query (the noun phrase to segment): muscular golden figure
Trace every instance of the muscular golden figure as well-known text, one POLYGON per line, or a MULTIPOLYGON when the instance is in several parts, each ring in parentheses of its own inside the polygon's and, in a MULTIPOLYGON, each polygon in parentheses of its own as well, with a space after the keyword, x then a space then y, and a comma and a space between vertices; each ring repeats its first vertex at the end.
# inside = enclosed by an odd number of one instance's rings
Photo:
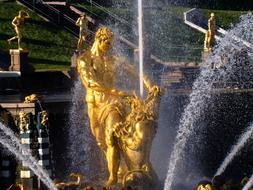
POLYGON ((77 50, 82 50, 84 47, 84 43, 88 34, 87 33, 87 29, 88 21, 85 14, 82 14, 78 19, 76 22, 76 25, 80 27, 79 36, 77 47, 77 50))
POLYGON ((113 41, 113 34, 110 29, 103 27, 96 32, 95 41, 91 49, 86 51, 77 58, 77 68, 82 82, 86 89, 86 100, 88 108, 88 114, 92 133, 96 139, 96 142, 106 155, 107 165, 109 173, 109 177, 106 184, 107 187, 111 187, 118 182, 118 172, 121 160, 124 161, 127 167, 127 171, 124 171, 124 183, 131 181, 136 181, 136 175, 140 175, 152 181, 155 177, 149 158, 151 143, 155 134, 156 128, 155 121, 157 116, 160 98, 160 88, 151 84, 146 76, 144 80, 144 84, 148 91, 148 95, 145 100, 141 100, 136 96, 131 95, 116 88, 116 83, 117 69, 125 69, 129 74, 133 76, 134 72, 131 66, 127 65, 123 59, 115 56, 110 55, 110 51, 113 41))
POLYGON ((208 21, 208 30, 205 35, 204 51, 210 51, 212 46, 214 45, 216 25, 216 21, 214 13, 211 13, 210 17, 208 21))
POLYGON ((128 95, 115 89, 115 80, 114 76, 116 75, 114 67, 115 67, 115 58, 109 54, 109 50, 111 49, 113 40, 113 33, 107 28, 103 27, 96 32, 95 41, 90 51, 86 51, 78 60, 77 68, 83 84, 86 88, 86 100, 88 108, 88 114, 90 121, 91 130, 96 139, 97 143, 105 153, 108 164, 109 178, 106 186, 111 186, 117 182, 117 173, 120 161, 120 155, 116 140, 113 134, 113 126, 123 120, 125 114, 122 101, 122 97, 128 95))
POLYGON ((21 10, 17 16, 13 19, 12 24, 15 30, 16 34, 17 35, 7 40, 10 45, 11 41, 16 40, 17 38, 18 42, 18 47, 21 51, 22 50, 21 46, 22 32, 22 28, 24 24, 25 20, 25 19, 30 18, 28 13, 24 11, 21 10))

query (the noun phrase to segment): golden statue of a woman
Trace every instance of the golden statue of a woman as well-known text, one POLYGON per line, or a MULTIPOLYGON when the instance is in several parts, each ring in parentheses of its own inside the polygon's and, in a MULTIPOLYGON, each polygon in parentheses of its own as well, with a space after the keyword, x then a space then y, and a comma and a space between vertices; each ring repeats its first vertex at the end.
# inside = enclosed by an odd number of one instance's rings
POLYGON ((91 49, 86 51, 77 58, 77 68, 82 82, 86 90, 86 100, 91 130, 95 138, 98 145, 105 154, 106 158, 109 175, 106 186, 111 187, 118 182, 118 170, 123 159, 128 170, 124 172, 124 178, 121 184, 125 184, 130 181, 134 181, 136 172, 153 182, 156 176, 149 161, 149 155, 152 141, 156 130, 154 123, 157 117, 157 109, 159 105, 160 95, 160 88, 151 84, 147 77, 145 77, 144 83, 148 90, 148 96, 146 100, 141 100, 136 96, 131 95, 126 92, 121 91, 116 88, 116 82, 117 68, 126 69, 132 76, 135 71, 121 58, 110 55, 110 51, 113 41, 113 34, 111 30, 106 27, 98 28, 98 30, 95 35, 95 41, 91 49))
POLYGON ((21 10, 17 16, 13 19, 12 24, 16 33, 16 36, 13 37, 7 40, 10 45, 11 41, 16 40, 17 38, 18 42, 18 46, 19 50, 22 50, 21 46, 22 32, 22 28, 25 22, 25 19, 30 18, 29 14, 26 12, 22 10, 21 10))

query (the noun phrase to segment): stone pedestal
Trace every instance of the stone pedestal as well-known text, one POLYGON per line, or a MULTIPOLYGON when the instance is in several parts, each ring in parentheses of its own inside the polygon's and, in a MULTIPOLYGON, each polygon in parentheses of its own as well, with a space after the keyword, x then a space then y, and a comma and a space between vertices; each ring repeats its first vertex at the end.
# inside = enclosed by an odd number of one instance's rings
POLYGON ((21 72, 21 73, 25 71, 24 69, 26 64, 27 64, 28 60, 28 56, 29 52, 25 50, 14 49, 10 49, 11 64, 9 68, 9 71, 17 71, 21 72))

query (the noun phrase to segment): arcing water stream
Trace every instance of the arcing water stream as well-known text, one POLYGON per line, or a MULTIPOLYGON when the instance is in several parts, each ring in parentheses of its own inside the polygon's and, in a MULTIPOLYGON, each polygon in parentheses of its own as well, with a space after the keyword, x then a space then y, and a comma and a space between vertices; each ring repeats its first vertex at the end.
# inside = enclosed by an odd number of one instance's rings
POLYGON ((193 85, 192 92, 189 98, 189 103, 186 107, 182 115, 179 126, 175 142, 170 158, 169 163, 169 167, 164 187, 165 190, 170 190, 171 188, 177 172, 176 168, 177 168, 180 160, 185 156, 184 153, 185 147, 188 140, 198 126, 195 126, 195 122, 200 118, 203 113, 206 106, 211 97, 213 86, 215 82, 221 82, 223 79, 225 83, 226 80, 233 72, 234 65, 244 61, 244 57, 240 54, 245 51, 245 46, 239 41, 235 42, 233 38, 235 36, 240 36, 244 40, 250 43, 253 43, 253 38, 252 34, 253 26, 253 17, 250 13, 241 17, 241 21, 223 37, 207 60, 203 64, 200 75, 196 80, 193 85), (211 68, 214 64, 215 69, 211 68))
POLYGON ((241 136, 238 140, 238 141, 232 148, 229 153, 224 160, 221 165, 218 169, 214 176, 220 175, 224 172, 228 165, 232 162, 234 158, 240 151, 249 141, 252 137, 253 133, 253 124, 251 124, 247 129, 241 136))
POLYGON ((39 165, 37 160, 32 156, 29 150, 22 146, 22 143, 21 145, 20 141, 11 130, 7 127, 5 127, 1 122, 0 124, 0 144, 1 144, 6 148, 14 155, 15 155, 17 159, 21 160, 24 164, 32 170, 34 174, 38 176, 42 181, 49 189, 50 190, 57 190, 57 188, 55 188, 53 183, 47 172, 43 170, 43 168, 39 165))

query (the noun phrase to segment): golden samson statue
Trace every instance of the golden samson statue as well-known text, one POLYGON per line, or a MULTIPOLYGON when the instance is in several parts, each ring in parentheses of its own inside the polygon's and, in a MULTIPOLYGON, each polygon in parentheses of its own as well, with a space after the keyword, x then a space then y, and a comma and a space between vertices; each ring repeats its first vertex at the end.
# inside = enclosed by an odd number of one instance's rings
POLYGON ((105 187, 112 188, 116 185, 127 186, 141 186, 146 189, 155 189, 155 185, 157 178, 149 159, 152 141, 156 132, 158 113, 161 95, 161 89, 157 86, 152 84, 148 77, 144 77, 144 84, 147 90, 147 97, 143 100, 133 94, 119 90, 116 86, 117 79, 116 78, 118 69, 123 69, 133 77, 138 77, 132 66, 126 62, 123 58, 111 55, 110 52, 113 42, 113 34, 111 30, 106 27, 103 27, 98 29, 95 35, 95 40, 91 48, 78 57, 77 62, 77 69, 83 84, 86 89, 86 100, 91 130, 95 138, 98 145, 104 153, 106 157, 109 176, 105 187))

